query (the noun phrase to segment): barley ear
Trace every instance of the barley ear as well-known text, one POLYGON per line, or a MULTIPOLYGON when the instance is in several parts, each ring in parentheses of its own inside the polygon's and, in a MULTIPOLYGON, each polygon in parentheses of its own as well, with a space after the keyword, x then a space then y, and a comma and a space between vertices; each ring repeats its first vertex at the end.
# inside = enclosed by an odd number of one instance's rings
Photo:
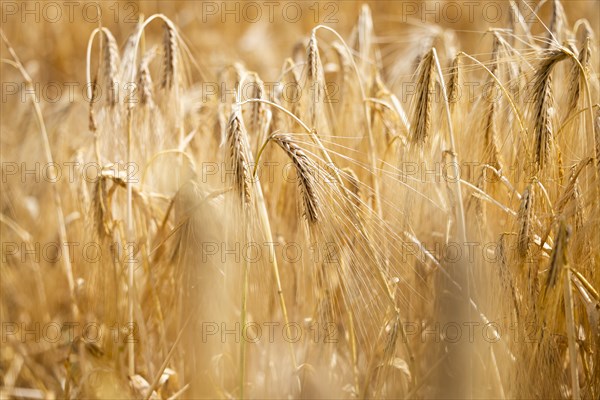
POLYGON ((534 135, 534 160, 538 170, 543 170, 550 160, 551 152, 553 144, 553 132, 552 119, 555 112, 552 91, 552 85, 551 74, 554 66, 560 61, 568 56, 562 49, 546 51, 541 63, 534 76, 533 81, 533 105, 532 116, 534 123, 533 131, 534 135))
POLYGON ((433 51, 429 50, 419 63, 417 84, 416 91, 416 96, 413 100, 413 109, 411 125, 411 142, 420 145, 424 143, 430 133, 433 104, 433 92, 435 81, 433 51))
POLYGON ((308 76, 308 82, 311 84, 317 82, 319 78, 320 70, 320 60, 319 55, 318 44, 315 33, 313 32, 309 40, 307 48, 307 54, 308 76))
POLYGON ((316 166, 300 147, 295 143, 290 135, 278 134, 272 138, 284 151, 293 162, 297 175, 304 206, 304 216, 310 224, 314 224, 319 221, 321 215, 320 208, 320 203, 317 195, 316 180, 313 174, 315 170, 316 166))
POLYGON ((115 87, 118 83, 119 57, 118 46, 114 37, 108 29, 103 29, 105 40, 105 51, 103 59, 103 65, 106 85, 107 101, 111 107, 118 103, 118 92, 115 87))
MULTIPOLYGON (((582 88, 583 79, 585 79, 579 66, 575 60, 572 60, 572 65, 570 69, 568 100, 567 111, 567 116, 576 110, 578 101, 581 93, 583 89, 582 88)), ((590 37, 587 37, 584 42, 579 54, 579 62, 586 71, 589 71, 590 65, 591 41, 590 37)))
POLYGON ((555 45, 562 43, 564 30, 565 30, 566 18, 565 12, 563 7, 559 0, 553 0, 553 5, 551 21, 550 23, 548 36, 548 49, 555 45))
POLYGON ((456 106, 459 100, 459 93, 461 82, 462 77, 461 70, 461 57, 460 53, 455 56, 452 65, 450 69, 450 77, 448 83, 448 90, 447 88, 448 96, 448 100, 452 109, 456 106))
POLYGON ((571 235, 571 227, 567 225, 563 218, 559 222, 559 226, 551 256, 548 271, 548 275, 545 282, 544 295, 546 294, 548 290, 553 288, 558 281, 563 268, 567 263, 567 248, 569 239, 571 235))
POLYGON ((137 84, 139 93, 140 103, 142 105, 146 105, 152 108, 154 104, 153 99, 153 83, 149 68, 149 64, 155 56, 155 52, 153 48, 143 57, 138 68, 138 80, 137 84))
MULTIPOLYGON (((496 121, 496 117, 498 106, 498 100, 489 95, 488 98, 484 99, 488 104, 484 120, 484 138, 483 142, 484 152, 484 161, 495 168, 500 170, 499 151, 496 142, 497 130, 496 121)), ((498 69, 498 64, 500 40, 497 32, 494 32, 494 40, 490 70, 491 74, 495 74, 498 69)), ((490 76, 488 79, 488 85, 493 89, 492 96, 497 86, 496 80, 490 76)))
POLYGON ((233 171, 232 178, 232 185, 242 204, 246 205, 250 203, 251 199, 249 157, 249 146, 247 140, 247 136, 240 110, 236 109, 232 113, 228 123, 226 131, 227 151, 227 165, 230 171, 233 171))
POLYGON ((533 185, 529 185, 522 194, 520 207, 517 216, 518 233, 517 236, 517 251, 519 258, 524 259, 527 255, 530 241, 532 220, 533 216, 534 200, 534 192, 533 185))
POLYGON ((170 89, 176 82, 176 78, 178 59, 178 46, 176 29, 172 22, 165 20, 163 44, 164 58, 164 67, 162 83, 162 88, 170 89))

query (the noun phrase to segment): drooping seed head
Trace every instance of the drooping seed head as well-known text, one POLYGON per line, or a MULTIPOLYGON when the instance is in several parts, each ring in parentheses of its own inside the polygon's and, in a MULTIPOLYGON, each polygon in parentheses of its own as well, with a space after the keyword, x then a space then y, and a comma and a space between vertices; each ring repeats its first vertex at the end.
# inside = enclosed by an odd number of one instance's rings
POLYGON ((534 194, 533 185, 529 185, 522 194, 520 207, 517 216, 518 233, 517 238, 517 251, 520 258, 522 259, 527 256, 531 233, 531 228, 533 215, 534 201, 534 194))
MULTIPOLYGON (((484 161, 497 169, 500 169, 499 152, 498 146, 496 142, 497 138, 497 130, 496 117, 498 106, 498 101, 494 96, 495 92, 498 87, 496 80, 490 76, 488 79, 489 94, 485 100, 487 101, 487 107, 484 118, 484 130, 483 147, 484 161)), ((497 31, 494 31, 494 37, 492 55, 489 68, 491 73, 495 74, 498 69, 499 50, 501 40, 497 31)))
POLYGON ((153 106, 153 83, 149 68, 149 64, 155 56, 156 52, 152 49, 143 57, 138 68, 138 83, 137 81, 140 99, 140 103, 143 105, 153 106))
POLYGON ((452 108, 458 102, 459 96, 459 91, 461 83, 461 55, 457 54, 454 59, 450 71, 450 77, 448 83, 448 100, 452 108))
POLYGON ((567 248, 569 239, 571 235, 572 228, 565 223, 564 219, 560 219, 559 226, 549 264, 548 273, 545 286, 544 293, 555 286, 559 279, 559 277, 563 267, 567 264, 567 248))
POLYGON ((430 49, 420 61, 418 69, 418 76, 416 92, 416 97, 413 104, 413 112, 411 124, 411 142, 422 145, 429 135, 431 124, 433 105, 433 91, 435 83, 434 70, 434 64, 433 49, 430 49))
POLYGON ((304 215, 310 224, 316 223, 320 218, 320 203, 317 196, 316 182, 313 175, 315 168, 314 162, 310 159, 300 147, 295 143, 290 135, 283 134, 273 135, 273 140, 279 145, 293 162, 298 178, 299 185, 304 205, 304 215))
POLYGON ((586 79, 582 75, 588 71, 590 67, 591 41, 590 37, 586 37, 584 44, 579 53, 578 63, 573 59, 570 71, 568 102, 567 110, 570 113, 576 110, 582 87, 583 79, 586 79), (580 64, 586 72, 581 72, 580 64))
POLYGON ((313 33, 310 38, 307 49, 308 78, 309 82, 314 82, 318 81, 320 72, 319 62, 320 63, 319 57, 319 53, 317 40, 315 34, 313 33))
POLYGON ((107 101, 111 107, 118 103, 118 92, 116 86, 118 83, 119 55, 118 46, 114 37, 108 29, 103 29, 105 41, 105 49, 103 63, 105 76, 107 99, 107 101))
MULTIPOLYGON (((251 103, 251 109, 250 124, 249 126, 251 134, 255 135, 259 135, 261 126, 264 121, 265 113, 266 108, 264 103, 260 102, 251 103)), ((250 96, 254 99, 265 99, 265 91, 263 82, 257 74, 253 74, 254 80, 252 83, 252 88, 250 96)))
POLYGON ((178 59, 178 46, 176 29, 172 22, 168 21, 165 21, 164 37, 163 41, 164 59, 164 67, 162 85, 163 88, 170 89, 176 82, 176 78, 178 59))
POLYGON ((558 62, 566 58, 567 54, 561 49, 546 51, 539 66, 534 75, 532 88, 533 92, 533 105, 532 116, 534 123, 534 161, 540 171, 549 163, 553 141, 553 129, 552 122, 554 110, 551 75, 553 68, 558 62))
POLYGON ((240 200, 241 204, 249 204, 251 200, 251 188, 250 190, 251 174, 249 164, 249 147, 246 132, 240 110, 236 108, 232 113, 229 120, 226 131, 227 151, 227 167, 234 172, 228 176, 232 177, 232 185, 240 200))
POLYGON ((550 48, 553 46, 558 45, 562 42, 564 35, 564 27, 566 23, 566 17, 564 9, 560 1, 558 0, 554 0, 551 20, 549 28, 548 38, 548 42, 547 47, 550 48))

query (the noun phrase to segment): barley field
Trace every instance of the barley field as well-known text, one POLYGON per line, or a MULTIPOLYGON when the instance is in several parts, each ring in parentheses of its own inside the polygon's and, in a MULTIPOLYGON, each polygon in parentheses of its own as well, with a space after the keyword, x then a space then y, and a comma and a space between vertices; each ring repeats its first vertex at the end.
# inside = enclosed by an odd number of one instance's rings
POLYGON ((0 315, 1 319, 0 398, 23 399, 219 399, 488 398, 599 399, 600 393, 600 63, 599 59, 600 7, 595 0, 409 1, 162 1, 29 1, 1 1, 1 74, 0 315))

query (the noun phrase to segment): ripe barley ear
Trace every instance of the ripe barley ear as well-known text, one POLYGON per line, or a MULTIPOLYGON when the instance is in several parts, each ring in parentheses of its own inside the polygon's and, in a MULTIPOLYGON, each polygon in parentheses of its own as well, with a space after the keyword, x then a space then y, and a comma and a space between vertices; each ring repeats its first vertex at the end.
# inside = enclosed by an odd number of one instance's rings
POLYGON ((524 191, 521 198, 521 204, 517 216, 518 233, 517 238, 517 252, 520 258, 523 259, 527 256, 531 233, 531 228, 533 215, 534 201, 534 191, 532 183, 524 191))
POLYGON ((150 107, 154 106, 153 97, 153 83, 149 68, 149 64, 155 56, 155 50, 151 50, 146 53, 142 59, 138 68, 138 82, 137 82, 139 94, 140 104, 142 105, 146 105, 150 107))
POLYGON ((315 165, 300 147, 295 143, 290 135, 278 134, 272 138, 284 151, 293 163, 298 177, 299 185, 301 191, 304 207, 304 215, 310 225, 319 221, 321 214, 320 208, 321 208, 320 202, 317 196, 316 178, 314 177, 315 165))
POLYGON ((162 88, 170 89, 176 82, 176 75, 178 60, 178 50, 177 33, 173 24, 169 21, 165 21, 163 42, 164 60, 164 67, 162 83, 162 88))
POLYGON ((418 77, 416 91, 416 98, 414 99, 411 126, 411 142, 419 145, 423 144, 429 135, 431 126, 431 121, 433 105, 433 91, 435 83, 434 70, 434 64, 433 51, 429 50, 419 63, 418 72, 418 77))
POLYGON ((251 200, 249 155, 246 131, 241 116, 240 110, 233 110, 226 129, 227 153, 227 163, 229 170, 234 171, 231 178, 232 184, 241 203, 245 205, 249 204, 251 200))
MULTIPOLYGON (((572 59, 572 65, 570 70, 570 74, 568 94, 567 116, 576 110, 578 101, 582 90, 582 80, 586 78, 582 76, 582 72, 578 64, 572 59)), ((586 37, 584 44, 579 53, 579 63, 583 66, 586 71, 589 71, 590 65, 591 41, 590 37, 586 37)))
POLYGON ((111 107, 118 103, 118 92, 116 86, 118 83, 119 55, 118 46, 114 37, 108 29, 104 29, 105 45, 105 51, 103 59, 103 63, 106 85, 107 101, 111 107))
POLYGON ((534 76, 533 81, 533 101, 532 118, 534 122, 533 135, 534 133, 534 160, 538 170, 543 170, 550 160, 553 143, 553 134, 552 119, 555 112, 552 91, 552 81, 551 76, 553 68, 558 62, 566 58, 567 54, 563 51, 559 49, 546 51, 541 63, 534 76))

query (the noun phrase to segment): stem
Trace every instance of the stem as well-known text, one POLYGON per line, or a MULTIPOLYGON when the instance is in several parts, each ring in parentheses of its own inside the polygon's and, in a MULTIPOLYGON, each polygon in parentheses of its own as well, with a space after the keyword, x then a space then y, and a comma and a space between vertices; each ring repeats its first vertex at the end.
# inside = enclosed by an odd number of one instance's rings
POLYGON ((244 337, 244 330, 246 325, 247 317, 247 306, 248 284, 248 275, 249 270, 248 266, 248 262, 244 259, 243 272, 243 283, 242 294, 241 317, 241 328, 240 357, 240 399, 244 399, 245 380, 246 374, 246 341, 244 337))
POLYGON ((578 373, 577 362, 577 346, 575 336, 575 325, 573 311, 573 303, 571 287, 571 271, 567 267, 565 275, 564 289, 565 311, 567 322, 567 329, 569 353, 571 377, 572 395, 573 400, 579 400, 580 398, 578 373))
MULTIPOLYGON (((244 399, 246 374, 246 340, 244 335, 244 331, 246 326, 247 316, 248 281, 249 277, 249 265, 248 260, 244 256, 243 265, 242 287, 241 310, 241 320, 240 365, 240 399, 244 399)), ((250 242, 250 233, 248 228, 249 224, 248 217, 248 208, 244 203, 241 208, 242 216, 242 224, 245 228, 244 231, 245 235, 244 240, 246 244, 250 242)))
MULTIPOLYGON (((276 254, 274 248, 274 244, 266 207, 262 190, 259 180, 256 180, 257 201, 259 206, 259 216, 267 237, 269 256, 272 261, 273 273, 276 283, 277 292, 284 320, 288 330, 288 337, 290 337, 290 327, 288 314, 283 293, 278 265, 276 254)), ((292 342, 288 341, 292 358, 292 363, 295 371, 297 368, 297 364, 292 342)))
MULTIPOLYGON (((133 309, 134 295, 134 261, 128 258, 128 318, 130 323, 134 323, 133 309)), ((133 243, 133 227, 132 204, 132 185, 129 178, 126 180, 127 198, 127 208, 126 212, 127 224, 127 242, 133 243)), ((132 108, 129 108, 127 117, 128 119, 127 150, 127 166, 129 167, 132 157, 132 148, 131 144, 132 136, 132 108)), ((133 376, 135 373, 135 345, 133 340, 130 340, 128 344, 128 368, 129 376, 133 376)))

